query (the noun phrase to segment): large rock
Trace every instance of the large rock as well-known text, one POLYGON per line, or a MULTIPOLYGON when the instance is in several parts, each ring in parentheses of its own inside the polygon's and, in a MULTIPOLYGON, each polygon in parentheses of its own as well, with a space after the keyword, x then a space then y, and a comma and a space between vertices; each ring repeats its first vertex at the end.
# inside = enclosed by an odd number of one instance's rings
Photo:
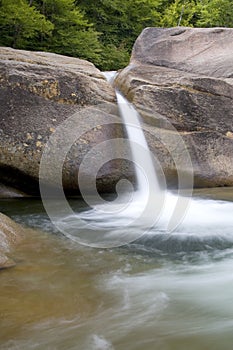
POLYGON ((8 255, 12 249, 16 246, 24 236, 24 232, 23 228, 5 215, 1 213, 0 214, 0 269, 6 268, 9 267, 14 266, 14 262, 8 257, 8 255))
MULTIPOLYGON (((115 96, 114 89, 109 85, 101 72, 91 63, 84 60, 48 53, 22 51, 9 48, 0 48, 0 64, 1 68, 0 79, 0 182, 6 185, 11 186, 30 194, 38 194, 39 166, 43 150, 50 136, 55 132, 57 127, 75 113, 81 112, 88 108, 86 115, 90 125, 90 130, 77 141, 72 150, 74 157, 68 155, 63 170, 63 179, 64 189, 72 192, 78 188, 77 175, 80 163, 84 155, 99 142, 122 135, 122 130, 120 126, 109 125, 92 129, 92 125, 98 124, 99 114, 107 123, 110 115, 116 115, 115 96)), ((107 191, 112 190, 114 183, 120 176, 119 166, 108 166, 102 168, 97 178, 97 186, 100 191, 107 191)), ((91 174, 93 163, 86 170, 87 177, 91 174)), ((80 120, 79 129, 85 128, 84 122, 80 120)), ((56 158, 59 154, 62 144, 58 144, 56 158)), ((43 181, 47 181, 46 176, 43 181)))
MULTIPOLYGON (((233 44, 233 29, 221 28, 214 28, 210 29, 177 27, 168 29, 158 28, 146 28, 137 39, 134 46, 129 66, 118 74, 115 84, 136 107, 142 116, 147 137, 152 152, 157 155, 166 175, 168 180, 172 181, 176 172, 173 156, 179 157, 176 148, 181 136, 184 141, 193 163, 193 168, 196 186, 233 186, 233 180, 233 44), (170 152, 157 144, 162 132, 166 140, 168 149, 174 151, 170 152)), ((179 170, 192 173, 192 169, 186 169, 184 161, 184 168, 179 170)))

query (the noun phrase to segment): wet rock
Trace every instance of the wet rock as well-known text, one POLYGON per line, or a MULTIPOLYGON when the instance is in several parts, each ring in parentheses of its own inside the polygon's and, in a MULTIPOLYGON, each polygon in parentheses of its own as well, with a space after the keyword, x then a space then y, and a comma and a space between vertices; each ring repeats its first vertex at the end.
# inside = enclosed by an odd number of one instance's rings
POLYGON ((173 156, 179 157, 173 145, 176 133, 183 138, 193 164, 193 169, 182 168, 184 172, 194 172, 195 185, 199 187, 210 186, 233 186, 232 170, 233 156, 233 67, 233 48, 232 44, 233 36, 233 29, 223 28, 180 28, 148 28, 144 30, 135 42, 129 66, 124 69, 118 74, 115 84, 136 107, 143 119, 145 128, 150 130, 147 137, 152 152, 157 155, 166 175, 168 182, 175 182, 176 167, 172 161, 173 156), (166 135, 174 135, 166 138, 167 145, 163 151, 158 145, 157 137, 158 129, 166 135), (172 153, 167 151, 173 148, 172 153))
POLYGON ((0 252, 0 270, 2 269, 11 268, 9 267, 14 267, 16 265, 14 261, 9 258, 5 255, 0 252))
POLYGON ((8 257, 8 255, 11 251, 21 240, 24 236, 24 229, 19 225, 5 215, 1 213, 0 214, 0 269, 11 267, 15 265, 14 261, 8 257))
POLYGON ((18 198, 29 197, 26 194, 14 188, 0 184, 0 198, 18 198))
MULTIPOLYGON (((0 64, 1 68, 0 81, 0 112, 1 116, 0 133, 0 177, 3 184, 16 188, 30 194, 36 195, 40 192, 38 187, 39 175, 39 168, 42 154, 49 139, 56 131, 57 127, 75 113, 79 113, 87 109, 86 118, 92 121, 93 125, 97 124, 100 113, 107 122, 110 115, 117 115, 114 89, 109 85, 101 72, 91 63, 84 60, 48 53, 22 51, 9 48, 0 48, 0 64)), ((90 122, 90 130, 78 140, 67 157, 63 169, 63 177, 64 189, 73 193, 78 190, 77 175, 81 161, 90 148, 104 140, 122 135, 122 127, 110 124, 100 130, 92 127, 90 122), (71 152, 76 154, 76 158, 72 158, 71 152)), ((102 173, 97 180, 97 188, 103 192, 114 187, 114 179, 119 177, 118 167, 108 166, 102 169, 102 173)), ((57 151, 54 155, 54 159, 58 158, 63 146, 60 142, 57 146, 57 151)), ((80 119, 75 120, 82 131, 84 121, 80 119)), ((90 164, 86 177, 92 173, 92 164, 90 164)), ((43 181, 48 181, 45 177, 43 181)))

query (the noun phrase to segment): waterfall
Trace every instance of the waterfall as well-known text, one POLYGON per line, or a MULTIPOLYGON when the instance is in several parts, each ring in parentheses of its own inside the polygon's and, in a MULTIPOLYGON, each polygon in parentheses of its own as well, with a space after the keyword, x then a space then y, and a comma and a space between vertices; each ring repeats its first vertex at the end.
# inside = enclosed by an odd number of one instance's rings
MULTIPOLYGON (((118 108, 130 143, 131 152, 134 165, 135 172, 137 184, 137 199, 143 201, 147 199, 150 193, 153 193, 154 196, 159 195, 160 191, 161 191, 157 174, 156 174, 153 162, 152 155, 150 151, 143 131, 141 125, 140 121, 140 117, 138 113, 132 104, 128 102, 126 98, 118 91, 116 91, 116 95, 118 104, 118 108)), ((117 72, 112 71, 106 72, 104 74, 107 80, 111 83, 113 83, 116 73, 117 72)))
POLYGON ((182 196, 179 200, 188 202, 190 199, 190 207, 183 219, 174 233, 170 236, 167 231, 168 223, 174 212, 178 198, 178 196, 164 191, 160 188, 158 177, 153 163, 152 156, 147 143, 140 121, 140 116, 133 106, 118 92, 116 93, 119 111, 124 124, 131 147, 132 158, 135 165, 136 178, 138 187, 137 194, 135 198, 135 206, 145 206, 144 214, 140 216, 143 224, 143 219, 146 219, 146 223, 151 226, 151 235, 144 235, 141 242, 148 245, 164 249, 166 245, 175 250, 178 247, 172 247, 177 240, 181 243, 185 236, 186 240, 183 244, 188 250, 190 246, 196 249, 202 247, 207 243, 215 245, 222 249, 233 240, 232 233, 232 214, 233 204, 228 202, 187 198, 182 196), (135 145, 141 146, 144 151, 139 152, 135 145), (161 216, 159 211, 164 202, 163 212, 161 216), (147 200, 147 205, 144 204, 147 200))
MULTIPOLYGON (((61 232, 71 239, 79 243, 93 247, 106 248, 121 246, 140 239, 144 246, 145 245, 172 250, 175 243, 174 249, 180 248, 182 243, 189 245, 194 242, 197 248, 216 243, 221 247, 224 242, 233 242, 233 229, 232 216, 233 204, 222 201, 196 199, 186 196, 176 195, 160 188, 158 177, 154 167, 154 161, 153 156, 148 147, 140 122, 139 115, 132 105, 118 92, 116 92, 119 110, 127 133, 131 150, 132 159, 134 164, 137 184, 137 189, 130 192, 118 193, 118 197, 112 201, 104 200, 95 203, 84 211, 76 212, 69 210, 58 217, 50 215, 50 219, 61 232)), ((114 72, 108 73, 107 77, 112 80, 114 72)), ((113 143, 114 148, 117 143, 113 143)))
POLYGON ((141 127, 140 118, 138 113, 132 105, 118 92, 116 92, 118 106, 122 120, 123 120, 127 135, 130 142, 131 147, 132 159, 133 159, 136 176, 138 191, 138 193, 143 199, 148 196, 148 191, 153 191, 154 196, 160 191, 160 187, 157 175, 155 171, 153 162, 151 154, 143 131, 141 127), (140 149, 134 147, 135 143, 141 147, 141 153, 140 149))

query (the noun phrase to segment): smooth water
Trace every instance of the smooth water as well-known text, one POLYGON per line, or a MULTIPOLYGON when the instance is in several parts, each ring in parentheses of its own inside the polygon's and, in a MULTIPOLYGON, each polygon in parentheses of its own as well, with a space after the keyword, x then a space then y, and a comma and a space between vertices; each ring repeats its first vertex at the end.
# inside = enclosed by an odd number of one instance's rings
MULTIPOLYGON (((39 201, 27 200, 2 200, 0 211, 4 212, 19 222, 36 229, 25 230, 26 238, 12 254, 17 264, 14 268, 0 271, 0 349, 23 349, 59 349, 102 350, 107 349, 128 350, 201 350, 228 350, 232 349, 233 307, 233 220, 232 215, 233 203, 229 201, 221 201, 221 192, 215 200, 196 198, 192 201, 190 212, 180 229, 173 234, 169 235, 158 229, 135 242, 123 247, 111 249, 99 249, 83 247, 59 234, 49 221, 39 201)), ((85 214, 89 211, 83 201, 76 199, 71 202, 72 207, 78 212, 85 214)), ((227 189, 228 198, 233 200, 233 190, 227 189)), ((223 199, 226 192, 222 191, 223 199)), ((202 196, 207 194, 202 190, 202 196)))

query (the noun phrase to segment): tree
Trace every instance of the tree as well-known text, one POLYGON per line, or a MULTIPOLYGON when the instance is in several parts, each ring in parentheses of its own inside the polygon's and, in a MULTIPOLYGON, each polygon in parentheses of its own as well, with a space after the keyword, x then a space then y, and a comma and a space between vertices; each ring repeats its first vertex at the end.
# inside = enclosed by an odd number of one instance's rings
POLYGON ((167 27, 179 25, 185 26, 204 27, 213 27, 218 26, 229 27, 233 27, 233 11, 232 0, 176 0, 170 1, 164 0, 166 4, 161 23, 162 25, 167 27))
POLYGON ((80 8, 84 10, 87 18, 91 19, 97 31, 102 33, 100 39, 103 43, 108 44, 120 45, 123 41, 128 46, 132 47, 132 45, 136 38, 145 27, 152 26, 156 26, 160 24, 160 14, 156 11, 161 1, 157 0, 98 0, 95 1, 91 0, 79 0, 75 2, 80 8))
POLYGON ((197 26, 202 27, 212 27, 216 26, 225 27, 233 27, 233 11, 232 0, 201 0, 203 1, 199 1, 199 7, 200 17, 196 24, 197 26))
POLYGON ((161 22, 163 26, 167 27, 182 26, 195 26, 196 21, 199 16, 199 12, 200 10, 197 6, 197 4, 195 0, 176 0, 171 3, 167 7, 164 12, 163 18, 161 22))
POLYGON ((108 69, 117 69, 127 65, 133 45, 137 37, 144 28, 150 26, 158 26, 160 23, 160 15, 157 9, 160 4, 161 0, 95 0, 76 0, 76 5, 85 12, 85 17, 92 21, 96 30, 101 34, 99 39, 102 45, 102 55, 103 65, 108 69))
POLYGON ((89 60, 98 65, 100 58, 101 47, 98 39, 99 35, 97 31, 94 30, 92 25, 84 16, 78 7, 74 6, 74 0, 34 0, 38 10, 53 24, 54 28, 52 32, 52 36, 43 38, 41 42, 41 49, 51 51, 65 55, 74 56, 89 60))
POLYGON ((53 24, 47 20, 44 15, 43 15, 32 6, 25 0, 2 0, 0 4, 0 45, 7 46, 11 46, 15 48, 28 48, 33 40, 33 39, 37 38, 39 34, 43 34, 49 36, 53 28, 53 24))
POLYGON ((233 11, 232 0, 0 0, 0 45, 11 46, 17 48, 24 48, 34 50, 43 50, 83 58, 91 61, 101 69, 110 70, 118 69, 127 66, 133 45, 137 37, 144 28, 151 26, 161 27, 182 26, 205 27, 223 26, 233 27, 233 11))

